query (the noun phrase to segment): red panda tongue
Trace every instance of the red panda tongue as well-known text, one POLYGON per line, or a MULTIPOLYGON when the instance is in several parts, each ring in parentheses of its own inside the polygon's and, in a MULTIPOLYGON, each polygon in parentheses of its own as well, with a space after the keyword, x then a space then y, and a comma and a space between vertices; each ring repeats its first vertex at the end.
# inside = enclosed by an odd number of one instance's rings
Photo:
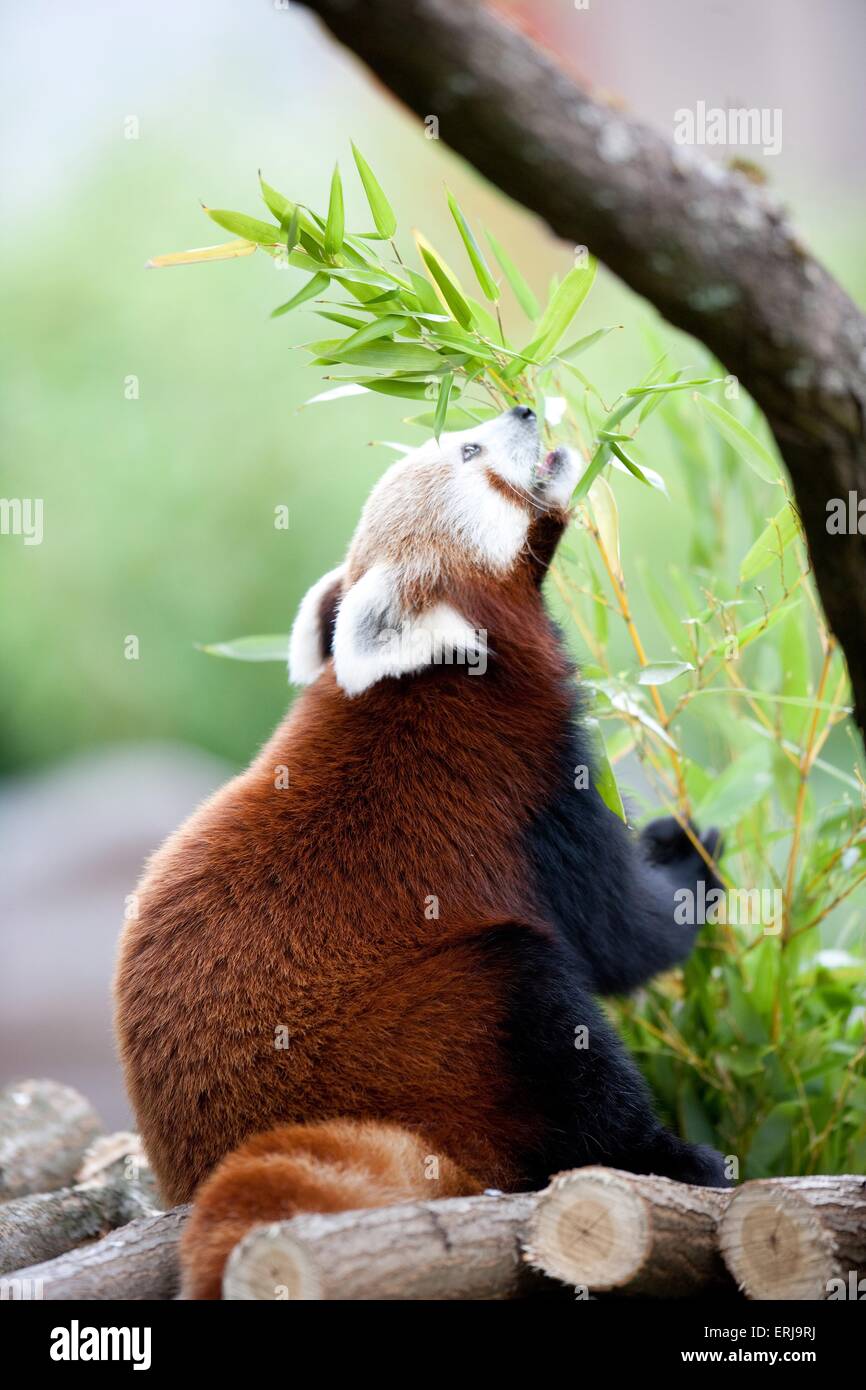
POLYGON ((558 462, 557 451, 554 450, 547 453, 542 460, 539 461, 536 471, 538 476, 546 478, 550 476, 554 471, 558 462))

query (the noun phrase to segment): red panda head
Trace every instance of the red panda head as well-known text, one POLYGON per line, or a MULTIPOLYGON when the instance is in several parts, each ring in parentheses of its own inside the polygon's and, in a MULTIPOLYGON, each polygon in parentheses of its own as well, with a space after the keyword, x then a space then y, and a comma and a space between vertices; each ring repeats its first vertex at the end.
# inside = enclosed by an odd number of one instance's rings
POLYGON ((292 632, 289 656, 290 677, 294 683, 312 683, 333 654, 336 680, 348 696, 358 695, 380 680, 415 673, 434 661, 467 659, 480 652, 484 640, 461 610, 458 596, 476 581, 507 583, 525 560, 534 528, 553 517, 562 526, 579 467, 570 450, 558 449, 541 457, 536 416, 528 407, 516 407, 480 425, 430 441, 394 464, 375 486, 365 506, 344 565, 324 576, 305 596, 292 632))

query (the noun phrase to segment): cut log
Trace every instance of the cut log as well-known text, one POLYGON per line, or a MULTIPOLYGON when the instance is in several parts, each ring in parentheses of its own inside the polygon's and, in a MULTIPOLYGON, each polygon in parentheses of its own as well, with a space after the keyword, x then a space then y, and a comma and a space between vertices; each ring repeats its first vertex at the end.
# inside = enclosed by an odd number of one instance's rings
POLYGON ((147 1164, 137 1134, 122 1133, 100 1138, 86 1153, 78 1174, 80 1180, 75 1186, 21 1197, 0 1205, 0 1273, 49 1259, 108 1232, 138 1217, 152 1214, 158 1209, 152 1173, 147 1164))
POLYGON ((0 1206, 0 1274, 16 1270, 22 1266, 47 1260, 123 1225, 131 1218, 121 1193, 115 1188, 103 1189, 74 1187, 60 1189, 55 1192, 27 1195, 0 1206))
POLYGON ((232 1252, 224 1275, 223 1298, 233 1300, 499 1300, 525 1297, 540 1290, 545 1281, 522 1261, 521 1240, 536 1198, 533 1194, 495 1195, 425 1202, 327 1215, 306 1214, 251 1231, 232 1252))
POLYGON ((732 1276, 751 1300, 821 1300, 850 1297, 866 1271, 866 1178, 854 1176, 767 1179, 748 1182, 734 1195, 720 1224, 720 1248, 732 1276))
POLYGON ((136 1220, 98 1241, 51 1260, 19 1269, 4 1276, 0 1284, 3 1297, 14 1299, 75 1300, 93 1301, 113 1300, 132 1301, 173 1299, 179 1287, 178 1245, 183 1225, 191 1209, 187 1206, 136 1220))
POLYGON ((28 1080, 10 1085, 0 1092, 0 1201, 30 1194, 44 1192, 71 1184, 86 1150, 100 1132, 101 1124, 90 1104, 73 1088, 47 1080, 28 1080))
POLYGON ((539 1197, 527 1231, 526 1258, 534 1267, 578 1289, 657 1297, 685 1297, 710 1292, 734 1292, 734 1286, 721 1258, 717 1239, 718 1223, 730 1199, 730 1192, 682 1184, 662 1177, 637 1175, 594 1166, 559 1174, 539 1197))

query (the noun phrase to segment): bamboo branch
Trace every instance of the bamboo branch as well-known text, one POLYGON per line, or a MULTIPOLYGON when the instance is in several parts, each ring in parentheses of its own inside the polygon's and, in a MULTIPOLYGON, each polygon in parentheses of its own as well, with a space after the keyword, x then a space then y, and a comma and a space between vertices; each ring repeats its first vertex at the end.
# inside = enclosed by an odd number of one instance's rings
POLYGON ((829 535, 826 505, 831 498, 866 497, 866 317, 799 241, 779 204, 745 177, 672 143, 628 114, 590 96, 547 54, 482 5, 451 0, 302 0, 419 117, 437 116, 440 136, 502 190, 544 218, 555 232, 573 244, 586 245, 672 323, 701 339, 742 383, 766 413, 793 481, 824 609, 847 657, 861 733, 866 727, 866 534, 829 535))

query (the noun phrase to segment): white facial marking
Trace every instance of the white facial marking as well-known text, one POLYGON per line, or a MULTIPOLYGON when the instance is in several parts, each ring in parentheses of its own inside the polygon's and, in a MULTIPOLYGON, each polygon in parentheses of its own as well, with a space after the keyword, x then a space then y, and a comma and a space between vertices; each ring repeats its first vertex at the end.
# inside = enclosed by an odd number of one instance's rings
POLYGON ((442 459, 451 469, 445 496, 449 522, 460 540, 480 559, 495 570, 506 570, 514 561, 524 543, 530 520, 530 491, 539 448, 535 419, 522 419, 511 410, 490 420, 461 432, 442 435, 439 446, 442 459), (490 471, 517 494, 513 497, 502 494, 490 481, 490 471))
POLYGON ((483 470, 466 466, 464 470, 450 477, 445 491, 450 523, 460 543, 486 566, 496 570, 507 570, 517 557, 525 541, 530 519, 528 510, 517 505, 514 501, 498 492, 490 483, 483 470))

